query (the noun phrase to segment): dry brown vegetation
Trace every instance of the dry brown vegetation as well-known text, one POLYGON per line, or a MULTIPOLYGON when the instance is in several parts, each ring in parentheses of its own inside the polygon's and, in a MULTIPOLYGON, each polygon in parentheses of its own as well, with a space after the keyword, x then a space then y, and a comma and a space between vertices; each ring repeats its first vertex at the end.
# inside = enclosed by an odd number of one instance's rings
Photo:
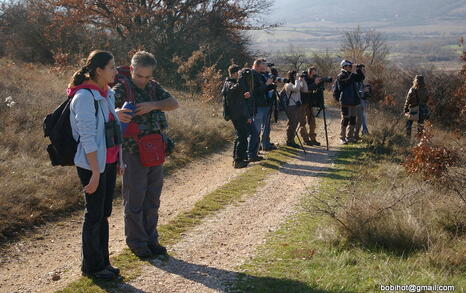
MULTIPOLYGON (((51 111, 65 99, 65 89, 73 68, 68 69, 27 64, 17 64, 0 58, 0 114, 2 118, 0 129, 0 242, 22 228, 29 228, 48 219, 56 217, 69 210, 81 208, 82 195, 75 169, 71 167, 51 167, 45 148, 48 142, 43 136, 42 121, 46 114, 51 111)), ((221 119, 217 105, 201 103, 180 91, 169 90, 176 98, 180 99, 181 108, 168 114, 170 128, 169 133, 176 142, 176 151, 169 160, 168 168, 181 165, 199 156, 224 146, 232 134, 230 125, 221 119)))
POLYGON ((412 253, 420 253, 426 257, 430 263, 447 273, 464 273, 466 269, 466 199, 464 193, 466 181, 466 159, 464 129, 466 92, 464 88, 466 80, 466 64, 460 74, 439 73, 424 69, 420 71, 425 75, 431 98, 430 106, 432 114, 422 135, 410 140, 405 135, 405 119, 402 113, 406 93, 410 86, 416 69, 404 70, 397 68, 386 68, 378 86, 377 95, 370 100, 369 121, 369 135, 363 137, 363 157, 359 158, 361 165, 353 168, 355 174, 350 183, 338 190, 339 196, 335 197, 332 193, 322 193, 317 202, 309 207, 310 211, 326 215, 335 220, 334 238, 330 240, 357 246, 361 246, 367 249, 382 250, 398 255, 408 255, 412 253))

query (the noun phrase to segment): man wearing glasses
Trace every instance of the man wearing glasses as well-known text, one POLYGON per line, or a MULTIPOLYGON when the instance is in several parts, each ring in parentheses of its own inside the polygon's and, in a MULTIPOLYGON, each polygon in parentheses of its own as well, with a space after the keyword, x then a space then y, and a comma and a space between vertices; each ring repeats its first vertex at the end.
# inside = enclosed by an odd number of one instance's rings
POLYGON ((356 83, 364 81, 364 73, 358 69, 356 73, 353 73, 353 63, 347 60, 343 60, 341 63, 341 72, 337 77, 336 84, 339 94, 339 100, 341 107, 341 125, 340 140, 341 144, 351 143, 355 142, 355 135, 357 108, 356 108, 360 103, 359 90, 356 83))
MULTIPOLYGON (((139 51, 132 57, 130 70, 131 78, 122 79, 114 86, 116 106, 121 108, 126 101, 135 104, 135 111, 131 114, 126 114, 120 119, 122 123, 135 122, 129 124, 124 134, 123 147, 123 160, 126 165, 123 180, 123 191, 126 244, 139 258, 147 258, 167 253, 166 248, 160 245, 158 241, 158 234, 156 228, 158 220, 158 211, 160 204, 160 199, 163 183, 163 165, 159 165, 147 167, 141 163, 140 151, 136 138, 154 134, 163 134, 168 126, 164 111, 169 111, 178 108, 178 102, 155 81, 152 76, 156 65, 156 61, 153 55, 147 52, 139 51), (127 134, 133 130, 137 133, 133 136, 127 134)), ((123 111, 132 112, 129 108, 123 111)))

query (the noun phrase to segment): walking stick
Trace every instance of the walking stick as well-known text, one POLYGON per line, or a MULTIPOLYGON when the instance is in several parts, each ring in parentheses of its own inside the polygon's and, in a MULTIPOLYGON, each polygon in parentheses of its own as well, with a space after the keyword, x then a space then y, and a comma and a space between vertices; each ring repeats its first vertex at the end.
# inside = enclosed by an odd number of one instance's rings
POLYGON ((322 109, 324 122, 324 126, 326 141, 326 150, 329 151, 329 144, 328 133, 326 119, 325 105, 322 109))

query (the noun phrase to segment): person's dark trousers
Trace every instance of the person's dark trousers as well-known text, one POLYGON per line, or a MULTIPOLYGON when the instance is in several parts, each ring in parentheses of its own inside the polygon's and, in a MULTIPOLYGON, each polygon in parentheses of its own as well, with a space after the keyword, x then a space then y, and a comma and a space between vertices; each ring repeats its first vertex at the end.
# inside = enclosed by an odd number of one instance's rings
POLYGON ((233 157, 234 161, 245 161, 249 158, 247 156, 248 138, 250 130, 250 126, 246 119, 236 119, 232 120, 236 133, 236 137, 234 142, 233 157))
MULTIPOLYGON (((108 217, 110 217, 112 210, 112 204, 115 186, 116 176, 116 163, 111 164, 107 164, 104 172, 100 174, 99 185, 95 193, 91 194, 85 194, 85 208, 84 221, 82 231, 82 266, 81 268, 84 273, 91 274, 102 270, 110 264, 109 259, 109 251, 108 247, 109 241, 109 230, 108 217)), ((77 167, 77 172, 82 185, 87 186, 92 175, 92 171, 77 167)))
POLYGON ((264 125, 264 128, 262 136, 261 144, 263 149, 268 149, 272 146, 270 141, 271 123, 272 113, 273 107, 271 106, 269 106, 269 108, 264 125))
POLYGON ((258 128, 257 127, 256 123, 252 122, 254 123, 249 124, 249 132, 248 153, 248 158, 250 159, 255 158, 258 156, 259 148, 260 132, 258 128))
MULTIPOLYGON (((263 134, 264 132, 266 127, 267 121, 267 117, 269 112, 269 108, 268 106, 265 106, 261 107, 257 107, 257 112, 254 116, 253 123, 257 132, 252 132, 251 135, 251 140, 250 144, 251 146, 249 150, 249 158, 253 158, 258 156, 259 147, 261 143, 261 133, 263 134)), ((262 140, 264 137, 262 134, 262 140)), ((269 147, 268 145, 267 148, 269 147)))
POLYGON ((294 138, 295 140, 296 131, 299 123, 302 119, 301 114, 301 110, 300 106, 289 106, 287 109, 288 119, 289 117, 287 130, 286 132, 287 136, 286 140, 287 144, 291 143, 295 143, 294 138))
POLYGON ((158 212, 160 204, 160 200, 163 184, 163 166, 146 167, 141 164, 139 154, 130 153, 123 150, 123 159, 126 165, 123 181, 124 214, 126 242, 128 246, 133 252, 137 253, 148 249, 148 245, 158 245, 158 234, 156 229, 158 221, 158 212))
MULTIPOLYGON (((414 120, 407 120, 406 127, 406 131, 407 137, 411 137, 413 122, 414 124, 414 120)), ((421 134, 423 130, 424 118, 420 114, 419 121, 417 121, 418 130, 418 134, 421 134)))

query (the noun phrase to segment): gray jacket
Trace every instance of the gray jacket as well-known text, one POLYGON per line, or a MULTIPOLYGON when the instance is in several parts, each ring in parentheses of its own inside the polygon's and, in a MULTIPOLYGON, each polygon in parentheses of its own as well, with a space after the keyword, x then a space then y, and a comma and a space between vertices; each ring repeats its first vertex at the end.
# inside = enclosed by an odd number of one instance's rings
MULTIPOLYGON (((105 136, 105 122, 108 121, 110 111, 114 116, 116 121, 120 122, 115 111, 115 104, 114 91, 109 88, 109 98, 103 98, 97 90, 91 90, 93 94, 87 89, 81 89, 76 92, 71 102, 70 109, 70 120, 73 136, 76 141, 79 141, 76 154, 74 160, 76 166, 89 170, 91 169, 87 160, 86 154, 97 151, 97 156, 100 173, 104 173, 106 164, 107 150, 105 136), (98 101, 97 115, 95 110, 94 100, 98 101)), ((121 149, 120 152, 120 164, 122 164, 121 159, 121 149)))

